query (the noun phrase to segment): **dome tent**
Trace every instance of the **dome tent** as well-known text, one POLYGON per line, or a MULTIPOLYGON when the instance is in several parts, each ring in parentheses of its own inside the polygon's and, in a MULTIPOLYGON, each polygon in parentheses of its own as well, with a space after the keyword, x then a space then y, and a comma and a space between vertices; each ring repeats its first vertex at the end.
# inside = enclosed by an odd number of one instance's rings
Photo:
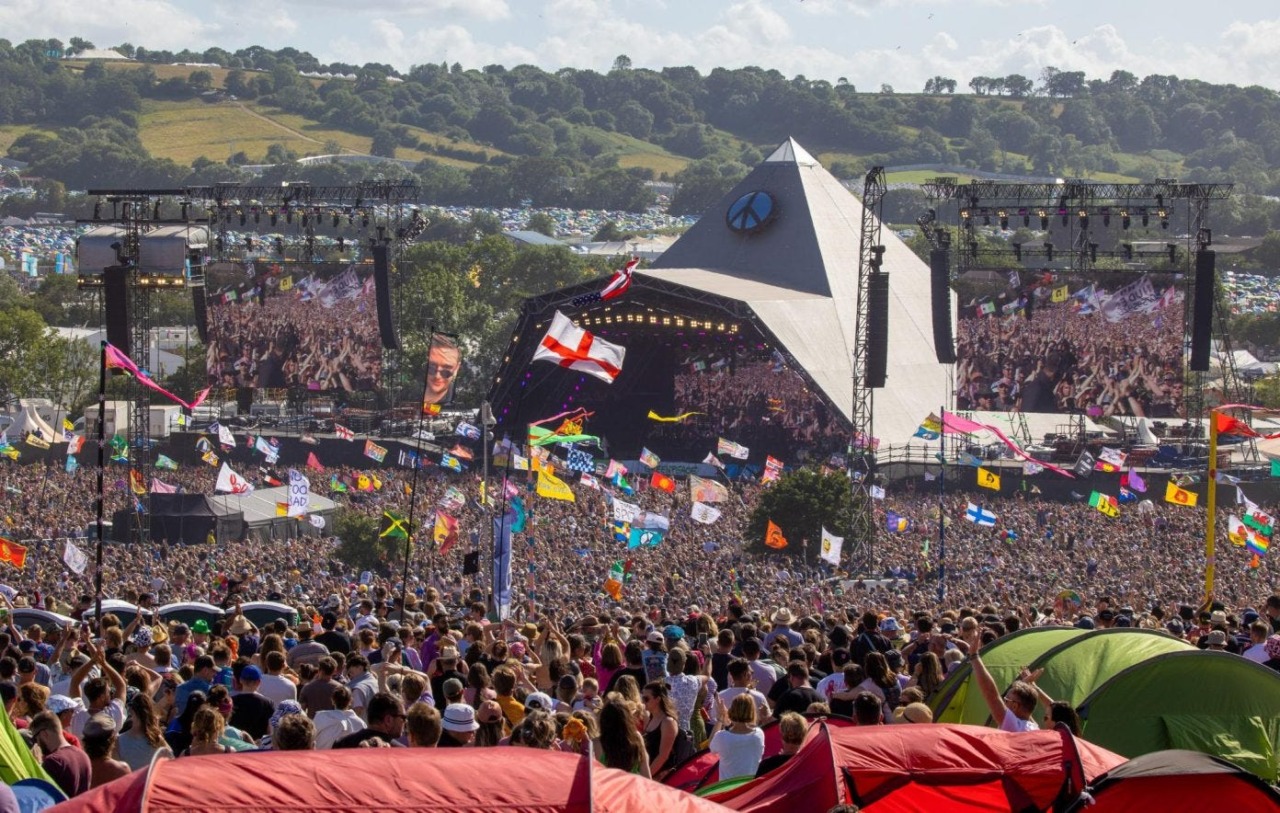
POLYGON ((164 813, 217 810, 296 812, 352 810, 395 810, 399 813, 476 813, 499 810, 527 813, 645 813, 656 809, 669 813, 715 813, 724 807, 629 773, 592 764, 592 759, 565 753, 514 747, 478 749, 439 749, 425 752, 414 749, 366 749, 277 752, 250 752, 160 761, 50 809, 59 813, 164 813))
POLYGON ((1084 736, 1129 758, 1170 748, 1199 751, 1223 758, 1272 783, 1280 774, 1280 673, 1236 655, 1193 650, 1171 653, 1143 661, 1117 674, 1095 690, 1079 704, 1084 736))
POLYGON ((1197 813, 1212 809, 1245 811, 1280 809, 1280 793, 1254 775, 1225 760, 1195 751, 1164 750, 1137 757, 1107 772, 1089 784, 1084 795, 1069 809, 1070 813, 1124 813, 1134 810, 1153 809, 1168 813, 1197 813))
POLYGON ((1127 668, 1144 661, 1170 652, 1194 651, 1194 646, 1160 631, 1134 628, 1113 628, 1093 631, 1066 641, 1044 653, 1029 664, 1030 670, 1045 669, 1037 683, 1053 700, 1065 701, 1076 707, 1098 687, 1127 668))

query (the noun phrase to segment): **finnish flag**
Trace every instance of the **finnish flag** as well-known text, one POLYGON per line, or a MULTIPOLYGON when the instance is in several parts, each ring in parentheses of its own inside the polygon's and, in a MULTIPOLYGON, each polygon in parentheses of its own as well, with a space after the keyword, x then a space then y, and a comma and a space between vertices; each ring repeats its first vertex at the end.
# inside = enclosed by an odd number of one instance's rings
POLYGON ((966 519, 981 526, 994 527, 998 517, 992 512, 970 502, 967 504, 966 519))

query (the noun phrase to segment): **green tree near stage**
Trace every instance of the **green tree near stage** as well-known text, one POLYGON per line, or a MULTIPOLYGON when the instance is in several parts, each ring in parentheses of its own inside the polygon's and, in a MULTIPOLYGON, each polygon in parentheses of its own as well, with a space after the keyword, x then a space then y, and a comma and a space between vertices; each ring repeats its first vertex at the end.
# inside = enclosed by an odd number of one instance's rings
POLYGON ((385 573, 397 562, 402 562, 404 547, 403 540, 379 536, 379 520, 354 510, 339 510, 332 519, 331 533, 339 538, 340 542, 336 552, 337 558, 346 565, 357 570, 369 570, 385 573))
POLYGON ((844 473, 825 473, 813 468, 804 468, 784 475, 761 493, 747 527, 746 550, 764 553, 780 553, 793 557, 806 556, 808 562, 816 562, 820 553, 821 530, 824 526, 830 533, 847 539, 851 537, 853 501, 851 482, 844 473), (789 545, 780 551, 765 547, 766 524, 771 520, 780 527, 789 545))

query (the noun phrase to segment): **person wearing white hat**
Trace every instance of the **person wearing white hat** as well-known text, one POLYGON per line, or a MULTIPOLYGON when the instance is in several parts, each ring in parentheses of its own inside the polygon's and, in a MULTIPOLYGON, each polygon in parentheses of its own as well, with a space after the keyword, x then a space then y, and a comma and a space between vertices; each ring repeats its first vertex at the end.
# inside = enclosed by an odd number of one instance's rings
POLYGON ((797 631, 790 629, 796 618, 788 608, 782 607, 772 614, 770 621, 773 627, 771 631, 765 636, 762 645, 765 651, 770 651, 773 641, 780 637, 789 643, 790 648, 796 648, 803 644, 803 636, 797 631))
POLYGON ((479 725, 475 718, 475 710, 469 705, 462 703, 454 703, 447 706, 442 716, 441 726, 443 730, 438 746, 442 748, 455 747, 465 747, 471 745, 479 725))

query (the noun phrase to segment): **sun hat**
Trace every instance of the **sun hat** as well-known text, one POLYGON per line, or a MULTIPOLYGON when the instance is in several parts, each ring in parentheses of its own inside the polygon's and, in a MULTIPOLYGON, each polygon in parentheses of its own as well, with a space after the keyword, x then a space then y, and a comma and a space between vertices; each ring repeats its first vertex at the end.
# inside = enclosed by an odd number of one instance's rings
POLYGON ((56 714, 61 714, 67 711, 80 711, 83 707, 82 702, 77 698, 72 698, 67 695, 56 694, 49 697, 45 704, 46 709, 56 714))
POLYGON ((783 607, 774 612, 770 618, 771 623, 775 625, 791 625, 794 621, 794 616, 788 608, 783 607))
POLYGON ((933 714, 929 706, 920 702, 914 702, 898 708, 893 712, 893 719, 895 723, 933 723, 933 714))
POLYGON ((211 630, 207 621, 203 619, 197 619, 191 626, 191 632, 198 634, 209 634, 211 630))
POLYGON ((470 705, 463 703, 454 703, 447 706, 442 717, 442 728, 447 731, 456 732, 474 732, 480 727, 475 718, 475 711, 470 705))

